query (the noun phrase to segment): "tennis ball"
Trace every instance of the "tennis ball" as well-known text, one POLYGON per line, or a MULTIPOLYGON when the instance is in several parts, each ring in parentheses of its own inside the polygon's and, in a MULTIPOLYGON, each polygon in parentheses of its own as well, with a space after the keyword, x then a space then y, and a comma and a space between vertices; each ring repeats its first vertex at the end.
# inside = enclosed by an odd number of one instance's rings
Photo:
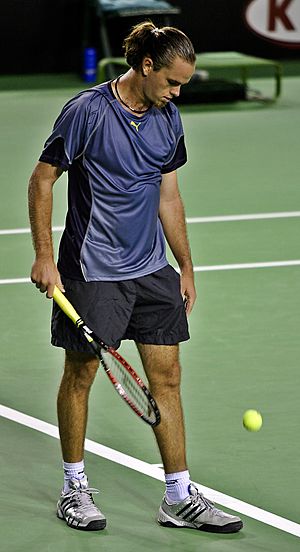
POLYGON ((243 416, 243 426, 249 431, 256 432, 260 430, 263 422, 261 414, 258 411, 254 410, 246 410, 243 416))

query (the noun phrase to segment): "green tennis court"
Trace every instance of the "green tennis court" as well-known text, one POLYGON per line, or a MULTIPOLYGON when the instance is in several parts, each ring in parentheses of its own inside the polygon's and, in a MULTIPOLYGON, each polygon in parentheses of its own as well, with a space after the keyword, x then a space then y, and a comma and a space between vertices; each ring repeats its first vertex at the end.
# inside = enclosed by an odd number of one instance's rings
MULTIPOLYGON (((99 502, 109 521, 105 531, 93 534, 72 530, 55 517, 55 507, 62 481, 61 458, 56 426, 56 394, 62 372, 63 352, 49 346, 49 322, 51 303, 28 282, 33 256, 27 213, 27 182, 55 117, 64 103, 85 85, 70 76, 48 76, 0 79, 1 152, 0 296, 1 302, 1 408, 1 535, 4 550, 15 552, 27 550, 54 552, 74 551, 147 552, 151 550, 196 552, 297 551, 300 545, 299 501, 300 457, 299 419, 300 309, 300 199, 299 174, 300 76, 284 76, 282 98, 273 104, 253 103, 181 107, 190 161, 179 173, 196 273, 198 300, 190 320, 191 340, 182 346, 183 386, 189 464, 192 477, 222 508, 238 513, 246 523, 241 534, 223 536, 180 529, 165 529, 156 524, 156 515, 164 488, 160 459, 151 430, 137 419, 115 394, 101 371, 92 390, 86 449, 86 469, 92 484, 101 490, 99 502), (258 434, 247 433, 242 426, 242 414, 248 408, 256 408, 263 413, 264 425, 258 434)), ((54 239, 57 248, 66 207, 66 179, 64 175, 55 186, 54 239)), ((272 78, 263 78, 252 82, 259 89, 272 90, 272 78)), ((133 344, 125 341, 121 350, 133 360, 136 354, 133 344)))

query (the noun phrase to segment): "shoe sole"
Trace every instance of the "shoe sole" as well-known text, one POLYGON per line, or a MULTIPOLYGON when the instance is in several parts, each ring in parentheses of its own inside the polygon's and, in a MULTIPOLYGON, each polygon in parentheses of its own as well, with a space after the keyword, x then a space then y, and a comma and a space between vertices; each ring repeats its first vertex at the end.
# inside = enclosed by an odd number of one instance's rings
POLYGON ((158 522, 161 526, 175 528, 182 528, 195 529, 201 531, 215 533, 221 533, 225 534, 231 533, 235 533, 239 531, 243 528, 243 523, 241 520, 236 522, 229 523, 225 525, 221 526, 220 525, 204 524, 198 527, 193 524, 189 524, 186 522, 180 520, 178 523, 174 522, 174 519, 168 516, 161 508, 159 512, 158 522))
POLYGON ((106 526, 106 521, 105 519, 101 520, 94 520, 90 522, 87 526, 84 526, 76 525, 77 521, 70 519, 70 523, 67 519, 66 520, 60 510, 57 511, 57 516, 61 521, 65 521, 68 526, 74 529, 85 531, 96 531, 103 530, 106 526))

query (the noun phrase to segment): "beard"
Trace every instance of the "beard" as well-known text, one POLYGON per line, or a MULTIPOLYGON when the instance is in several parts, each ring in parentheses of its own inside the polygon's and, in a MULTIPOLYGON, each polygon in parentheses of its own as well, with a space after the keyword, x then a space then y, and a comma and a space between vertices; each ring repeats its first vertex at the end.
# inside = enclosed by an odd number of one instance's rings
POLYGON ((153 102, 153 106, 159 109, 161 109, 167 105, 168 101, 163 99, 160 99, 153 102))

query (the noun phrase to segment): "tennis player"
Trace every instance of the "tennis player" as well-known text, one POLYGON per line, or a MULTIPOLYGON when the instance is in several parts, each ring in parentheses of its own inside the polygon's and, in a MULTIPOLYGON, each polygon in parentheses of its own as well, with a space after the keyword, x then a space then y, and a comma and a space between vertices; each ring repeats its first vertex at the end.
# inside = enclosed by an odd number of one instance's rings
MULTIPOLYGON (((158 28, 148 21, 135 26, 124 42, 126 59, 130 69, 116 79, 80 93, 65 105, 44 148, 29 183, 29 207, 33 241, 36 255, 31 274, 32 282, 51 299, 55 284, 63 291, 86 322, 106 343, 117 348, 123 339, 135 340, 148 379, 150 389, 161 411, 161 422, 154 430, 165 472, 166 490, 158 514, 158 523, 170 527, 190 527, 210 532, 229 533, 239 531, 243 524, 238 517, 222 512, 201 494, 191 482, 186 459, 184 426, 180 396, 180 382, 179 343, 189 339, 187 318, 193 307, 196 297, 192 263, 186 229, 184 210, 177 183, 177 171, 187 160, 182 123, 177 109, 171 101, 180 94, 180 87, 189 82, 194 72, 196 56, 189 38, 179 30, 171 27, 158 28), (68 209, 65 228, 60 245, 57 266, 54 259, 51 231, 53 185, 64 171, 68 171, 68 209), (169 245, 179 266, 180 275, 167 263, 165 240, 169 245)), ((84 467, 84 441, 86 430, 89 392, 98 368, 98 361, 70 321, 54 303, 52 318, 52 344, 65 349, 65 367, 58 395, 58 418, 64 469, 64 485, 57 506, 57 515, 72 528, 86 530, 102 530, 106 525, 106 518, 94 502, 84 467)))

